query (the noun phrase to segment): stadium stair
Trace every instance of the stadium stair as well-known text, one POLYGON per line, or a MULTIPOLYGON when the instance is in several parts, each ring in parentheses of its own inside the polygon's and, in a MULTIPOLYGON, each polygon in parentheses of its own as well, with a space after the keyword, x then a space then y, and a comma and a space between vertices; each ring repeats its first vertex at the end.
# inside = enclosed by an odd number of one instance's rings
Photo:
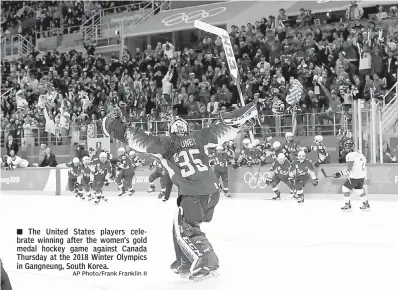
POLYGON ((14 59, 18 59, 22 57, 25 57, 35 51, 39 54, 41 54, 41 52, 37 47, 24 37, 19 34, 14 35, 10 35, 1 38, 1 58, 9 61, 13 61, 14 59))

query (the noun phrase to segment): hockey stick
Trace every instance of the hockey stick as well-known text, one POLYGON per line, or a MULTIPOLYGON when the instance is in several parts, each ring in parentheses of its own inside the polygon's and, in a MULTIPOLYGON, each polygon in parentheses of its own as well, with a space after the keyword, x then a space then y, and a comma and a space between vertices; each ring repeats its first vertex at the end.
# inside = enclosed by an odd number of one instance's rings
POLYGON ((321 171, 325 178, 330 178, 334 176, 332 176, 327 174, 323 168, 321 168, 321 171))
MULTIPOLYGON (((239 76, 237 63, 234 54, 233 49, 228 32, 225 30, 198 20, 194 20, 194 27, 201 30, 214 34, 220 37, 222 41, 224 49, 231 75, 236 85, 239 94, 242 108, 245 104, 240 84, 240 80, 239 76)), ((253 131, 249 130, 250 138, 253 144, 254 138, 253 131)), ((259 122, 260 126, 261 124, 259 119, 257 115, 257 121, 259 122)))

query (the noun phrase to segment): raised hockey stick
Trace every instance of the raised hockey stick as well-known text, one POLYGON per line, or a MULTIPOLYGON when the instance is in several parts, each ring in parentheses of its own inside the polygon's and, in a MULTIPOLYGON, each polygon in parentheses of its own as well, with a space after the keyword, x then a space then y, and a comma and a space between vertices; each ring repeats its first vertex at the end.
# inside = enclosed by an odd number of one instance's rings
POLYGON ((330 178, 334 176, 332 176, 327 174, 325 170, 322 168, 321 167, 321 171, 323 175, 325 178, 330 178))
MULTIPOLYGON (((245 104, 242 92, 240 85, 240 79, 238 71, 238 68, 236 60, 234 56, 233 49, 228 32, 225 30, 198 20, 194 20, 194 27, 201 30, 214 34, 220 37, 222 41, 224 49, 231 75, 235 83, 240 97, 241 105, 244 106, 245 104)), ((250 129, 249 132, 250 138, 253 143, 254 137, 253 133, 250 129)), ((257 116, 257 121, 261 125, 259 118, 257 116)))

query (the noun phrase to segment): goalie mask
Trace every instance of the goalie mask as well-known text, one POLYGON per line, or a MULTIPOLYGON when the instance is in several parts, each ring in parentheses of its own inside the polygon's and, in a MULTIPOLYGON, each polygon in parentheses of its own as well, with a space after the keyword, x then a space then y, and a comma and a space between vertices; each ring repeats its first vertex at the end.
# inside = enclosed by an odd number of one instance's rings
POLYGON ((175 117, 171 122, 169 128, 169 132, 171 136, 173 134, 179 136, 184 136, 188 135, 188 123, 184 120, 178 117, 175 117))

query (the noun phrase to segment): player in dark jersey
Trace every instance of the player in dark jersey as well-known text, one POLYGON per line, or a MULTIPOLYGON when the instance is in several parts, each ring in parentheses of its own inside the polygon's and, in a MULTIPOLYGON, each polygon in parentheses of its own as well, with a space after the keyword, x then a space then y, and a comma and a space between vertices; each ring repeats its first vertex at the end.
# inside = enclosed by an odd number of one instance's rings
POLYGON ((165 202, 169 199, 171 192, 173 184, 168 173, 161 163, 160 160, 155 159, 151 165, 150 164, 150 169, 151 171, 154 167, 155 168, 154 172, 151 173, 149 177, 149 181, 150 185, 147 191, 149 193, 154 192, 156 187, 155 186, 155 180, 160 177, 160 182, 161 190, 158 196, 158 198, 165 202))
POLYGON ((226 141, 234 139, 243 125, 257 116, 257 110, 252 103, 231 113, 225 113, 221 114, 222 121, 188 135, 188 123, 184 120, 177 117, 171 121, 169 128, 170 136, 154 136, 137 127, 131 127, 126 124, 119 109, 114 109, 103 121, 103 130, 106 135, 122 142, 138 152, 149 153, 161 160, 162 164, 168 172, 172 181, 178 188, 179 196, 177 200, 178 210, 174 223, 174 243, 177 261, 172 264, 173 268, 178 267, 176 272, 182 275, 190 275, 190 279, 199 280, 212 276, 213 272, 219 267, 218 258, 206 236, 199 227, 202 222, 210 222, 220 197, 218 183, 209 165, 209 159, 205 148, 221 145, 226 141))
POLYGON ((79 192, 82 196, 84 194, 83 191, 87 192, 86 193, 86 197, 90 202, 93 198, 90 192, 91 187, 92 187, 94 175, 92 170, 90 166, 90 159, 87 155, 82 158, 82 164, 80 167, 80 175, 79 188, 79 192))
POLYGON ((316 151, 318 155, 317 160, 314 164, 315 167, 319 167, 322 164, 329 164, 330 162, 329 153, 328 153, 326 148, 323 144, 323 137, 320 135, 318 135, 314 137, 314 144, 310 146, 308 146, 305 150, 306 153, 313 151, 316 151))
POLYGON ((83 194, 80 194, 79 189, 79 180, 78 180, 80 176, 80 165, 81 165, 79 160, 76 156, 72 161, 65 164, 68 169, 68 190, 71 192, 75 193, 75 196, 84 199, 84 198, 83 194))
POLYGON ((95 204, 99 204, 101 200, 106 201, 108 201, 107 200, 103 194, 103 186, 108 186, 110 183, 110 177, 112 174, 112 168, 106 152, 102 152, 99 154, 99 158, 92 163, 94 179, 93 177, 93 187, 95 194, 95 204))
POLYGON ((292 162, 291 169, 289 174, 297 194, 297 203, 304 203, 304 195, 303 190, 310 178, 313 180, 312 185, 317 186, 319 181, 316 175, 313 164, 307 159, 304 151, 299 151, 297 159, 292 162))
POLYGON ((266 184, 271 185, 273 191, 274 191, 275 195, 272 200, 276 200, 280 199, 280 195, 281 193, 278 187, 278 185, 281 181, 287 185, 290 189, 291 190, 291 194, 294 194, 294 189, 292 184, 289 178, 290 168, 291 164, 283 153, 279 153, 279 154, 276 160, 273 164, 268 174, 268 176, 266 180, 266 184))
POLYGON ((283 147, 286 150, 287 156, 290 162, 297 159, 297 155, 298 153, 301 149, 301 142, 299 141, 294 139, 294 136, 292 132, 287 132, 285 135, 286 141, 283 147))
POLYGON ((220 189, 222 189, 226 197, 231 197, 231 196, 228 191, 228 161, 233 157, 226 152, 225 153, 224 148, 221 144, 216 147, 216 153, 210 165, 214 165, 214 172, 216 176, 218 182, 221 176, 222 183, 222 187, 220 183, 220 189))
POLYGON ((116 159, 116 169, 117 171, 115 181, 120 191, 119 196, 122 196, 126 194, 128 190, 130 197, 135 191, 132 185, 132 181, 135 174, 135 169, 136 165, 132 159, 123 147, 118 148, 118 156, 116 159))

